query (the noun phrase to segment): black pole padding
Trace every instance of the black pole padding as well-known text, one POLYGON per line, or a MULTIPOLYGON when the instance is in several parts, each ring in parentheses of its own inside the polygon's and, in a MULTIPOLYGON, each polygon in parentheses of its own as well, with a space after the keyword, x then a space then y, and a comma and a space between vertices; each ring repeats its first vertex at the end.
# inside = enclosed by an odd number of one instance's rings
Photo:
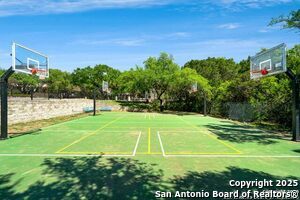
POLYGON ((93 116, 97 115, 96 114, 96 91, 94 88, 93 95, 93 116))
POLYGON ((207 116, 207 103, 206 98, 206 94, 204 91, 204 103, 203 101, 204 105, 204 109, 203 107, 204 111, 203 109, 204 116, 207 116))
POLYGON ((32 101, 33 99, 33 87, 30 91, 30 95, 32 101))
POLYGON ((14 72, 11 66, 1 77, 0 79, 0 83, 1 101, 1 130, 0 139, 7 139, 8 137, 8 91, 7 93, 8 87, 8 80, 9 78, 14 72))
POLYGON ((293 136, 292 140, 295 141, 300 141, 300 116, 299 93, 299 89, 300 83, 299 85, 299 80, 295 74, 289 69, 287 69, 286 73, 288 77, 292 80, 292 132, 293 136))

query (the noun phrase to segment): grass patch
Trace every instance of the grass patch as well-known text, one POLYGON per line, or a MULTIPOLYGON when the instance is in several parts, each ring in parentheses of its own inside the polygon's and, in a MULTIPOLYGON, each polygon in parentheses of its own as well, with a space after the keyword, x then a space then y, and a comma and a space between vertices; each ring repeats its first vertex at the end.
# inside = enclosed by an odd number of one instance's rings
POLYGON ((39 120, 31 122, 20 123, 9 125, 9 129, 8 131, 10 135, 16 135, 27 134, 48 126, 76 119, 88 116, 91 114, 87 113, 81 113, 79 114, 70 115, 64 116, 56 117, 48 119, 39 120))

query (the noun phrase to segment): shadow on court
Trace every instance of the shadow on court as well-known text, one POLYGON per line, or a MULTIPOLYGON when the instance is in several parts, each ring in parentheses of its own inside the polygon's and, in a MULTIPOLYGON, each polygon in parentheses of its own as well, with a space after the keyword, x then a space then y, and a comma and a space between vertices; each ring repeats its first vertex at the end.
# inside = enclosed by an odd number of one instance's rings
MULTIPOLYGON (((230 180, 246 181, 255 181, 256 179, 260 181, 267 180, 271 180, 275 182, 275 180, 283 180, 292 179, 297 180, 300 178, 294 177, 281 177, 272 175, 267 173, 255 171, 247 169, 240 168, 234 167, 228 167, 225 171, 219 172, 214 172, 208 171, 200 173, 191 171, 187 173, 183 176, 177 176, 171 181, 174 185, 174 189, 178 191, 199 191, 203 190, 211 192, 215 190, 220 191, 234 191, 236 190, 245 191, 249 190, 247 188, 241 189, 237 187, 232 187, 228 184, 230 180)), ((284 189, 300 189, 299 186, 295 188, 296 187, 278 187, 274 182, 273 186, 265 187, 260 188, 256 187, 253 188, 258 188, 259 191, 273 189, 281 190, 284 189)))
POLYGON ((20 132, 15 132, 9 133, 9 138, 13 138, 22 136, 27 135, 36 135, 40 134, 42 129, 34 129, 32 130, 20 132))
POLYGON ((13 187, 17 186, 18 182, 10 183, 10 179, 13 174, 0 177, 0 195, 2 200, 5 199, 9 200, 16 199, 136 199, 154 199, 153 191, 163 189, 162 178, 163 178, 163 174, 161 170, 155 170, 153 165, 146 164, 136 160, 131 159, 117 158, 104 159, 99 157, 94 157, 92 158, 80 158, 68 159, 64 158, 52 159, 46 159, 42 165, 46 168, 43 172, 44 177, 46 176, 48 180, 40 180, 31 185, 25 192, 17 194, 13 192, 13 187), (49 179, 54 181, 49 181, 49 179))
POLYGON ((45 168, 41 177, 48 180, 41 179, 32 184, 22 193, 16 193, 14 189, 23 180, 12 181, 13 174, 9 174, 0 176, 0 195, 2 200, 29 199, 130 199, 156 199, 154 195, 155 191, 195 191, 208 190, 206 191, 218 190, 229 191, 237 189, 229 186, 228 183, 230 179, 239 180, 262 180, 264 179, 271 180, 293 178, 298 179, 294 177, 278 177, 266 173, 233 167, 228 167, 226 170, 219 172, 208 171, 204 172, 190 171, 185 174, 168 179, 164 178, 162 170, 155 169, 155 165, 147 164, 133 159, 117 158, 105 159, 98 157, 93 158, 79 158, 73 159, 69 158, 47 159, 42 164, 45 168))
POLYGON ((210 125, 206 125, 206 126, 210 131, 218 136, 218 139, 225 140, 227 140, 231 142, 241 143, 248 142, 256 142, 260 144, 268 145, 269 144, 273 144, 279 142, 275 140, 279 140, 277 139, 286 140, 290 140, 285 137, 285 136, 273 133, 269 133, 261 130, 256 129, 246 125, 245 126, 233 124, 221 124, 223 125, 215 124, 208 124, 210 125))
POLYGON ((293 152, 300 153, 300 149, 297 149, 292 151, 295 151, 293 152))

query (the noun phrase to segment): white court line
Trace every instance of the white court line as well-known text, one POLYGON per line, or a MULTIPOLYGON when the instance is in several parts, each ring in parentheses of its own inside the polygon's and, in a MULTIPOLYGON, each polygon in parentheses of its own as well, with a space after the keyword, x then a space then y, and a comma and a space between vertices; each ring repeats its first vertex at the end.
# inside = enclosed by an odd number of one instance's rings
POLYGON ((284 155, 188 155, 190 154, 184 155, 174 154, 172 155, 165 155, 165 157, 197 157, 202 158, 200 157, 207 158, 300 158, 300 156, 284 155))
POLYGON ((159 141, 161 148, 163 156, 166 157, 165 153, 162 142, 159 132, 159 130, 157 133, 159 141))
POLYGON ((133 156, 137 155, 136 154, 136 153, 138 146, 141 135, 142 132, 140 131, 136 144, 132 155, 133 156))
POLYGON ((116 157, 114 156, 121 157, 132 157, 132 155, 127 155, 109 154, 104 155, 98 154, 0 154, 0 157, 116 157))
POLYGON ((136 156, 136 153, 141 135, 142 132, 140 131, 136 144, 134 150, 132 154, 95 154, 0 154, 0 157, 132 157, 136 156))

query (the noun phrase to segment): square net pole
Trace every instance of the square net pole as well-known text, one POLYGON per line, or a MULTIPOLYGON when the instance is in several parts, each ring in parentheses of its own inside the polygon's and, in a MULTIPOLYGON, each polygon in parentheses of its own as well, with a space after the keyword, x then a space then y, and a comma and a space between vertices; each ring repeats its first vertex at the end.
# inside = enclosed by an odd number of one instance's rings
POLYGON ((8 137, 8 92, 7 94, 8 86, 8 79, 14 72, 11 66, 1 77, 0 80, 1 99, 1 132, 0 139, 7 139, 8 137))

